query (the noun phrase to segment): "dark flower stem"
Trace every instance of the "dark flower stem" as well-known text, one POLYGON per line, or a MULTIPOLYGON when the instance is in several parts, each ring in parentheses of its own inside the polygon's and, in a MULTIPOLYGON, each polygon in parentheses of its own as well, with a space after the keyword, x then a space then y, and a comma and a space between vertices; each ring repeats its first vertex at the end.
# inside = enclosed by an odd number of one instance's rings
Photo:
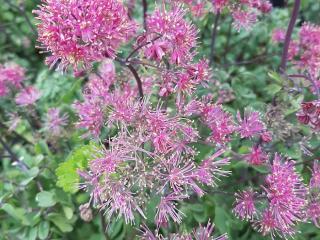
POLYGON ((280 70, 281 73, 284 73, 286 70, 288 58, 288 53, 292 35, 293 30, 295 26, 296 21, 298 17, 300 7, 301 3, 301 0, 295 0, 294 5, 294 6, 289 24, 287 30, 284 44, 281 61, 280 70))
POLYGON ((142 100, 144 96, 142 85, 142 82, 135 68, 130 64, 128 65, 127 66, 130 71, 131 71, 135 78, 137 83, 139 94, 140 99, 142 100))
POLYGON ((210 65, 212 65, 214 61, 214 57, 215 51, 214 53, 215 48, 215 44, 217 32, 217 29, 220 17, 220 13, 219 11, 216 15, 215 20, 213 26, 212 34, 211 39, 211 44, 210 61, 210 65))
POLYGON ((143 19, 144 29, 147 30, 147 22, 146 24, 147 15, 148 5, 147 0, 142 0, 143 10, 143 19))

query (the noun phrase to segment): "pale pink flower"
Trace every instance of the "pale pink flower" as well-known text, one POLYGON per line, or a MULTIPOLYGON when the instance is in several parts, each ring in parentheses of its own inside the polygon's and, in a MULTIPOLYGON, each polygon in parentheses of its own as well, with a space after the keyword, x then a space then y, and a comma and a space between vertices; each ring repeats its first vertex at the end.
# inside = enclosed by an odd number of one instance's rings
POLYGON ((214 154, 210 157, 202 161, 202 162, 198 167, 195 173, 195 176, 197 180, 204 184, 213 186, 217 185, 217 181, 219 181, 220 177, 224 177, 229 175, 230 173, 229 171, 225 170, 222 169, 223 166, 226 166, 230 164, 230 162, 228 158, 224 158, 219 160, 214 160, 223 154, 225 150, 221 149, 214 154))
POLYGON ((183 213, 179 210, 177 206, 177 202, 182 200, 187 197, 182 195, 177 195, 173 193, 170 194, 161 198, 159 205, 157 207, 157 212, 155 217, 155 221, 157 225, 158 229, 161 226, 165 225, 169 222, 170 218, 176 223, 180 224, 182 220, 183 213))
POLYGON ((271 168, 271 172, 266 178, 266 184, 265 189, 267 196, 270 210, 273 216, 276 227, 279 231, 285 234, 292 232, 292 227, 298 222, 302 220, 304 214, 303 210, 306 204, 306 198, 307 190, 304 185, 299 176, 295 171, 294 163, 291 161, 282 161, 279 155, 275 154, 271 168))
POLYGON ((235 195, 236 199, 235 202, 235 206, 233 210, 234 214, 238 217, 243 220, 245 219, 248 220, 252 220, 253 218, 257 213, 257 211, 255 205, 255 195, 256 193, 251 189, 249 189, 244 191, 236 193, 235 195))
POLYGON ((25 69, 17 64, 12 62, 1 65, 0 63, 0 83, 2 82, 6 82, 7 84, 16 87, 14 88, 19 88, 21 87, 21 83, 24 79, 25 81, 25 69))
POLYGON ((147 19, 147 29, 150 34, 149 38, 151 39, 155 38, 154 32, 161 36, 160 39, 154 41, 151 46, 146 48, 146 56, 159 60, 161 60, 164 55, 168 55, 168 57, 171 63, 179 65, 180 64, 190 60, 192 56, 191 49, 196 46, 197 32, 194 26, 190 23, 184 19, 185 11, 180 7, 174 4, 169 11, 163 8, 157 8, 147 19))
POLYGON ((317 132, 320 131, 320 101, 318 100, 314 100, 316 101, 309 102, 305 102, 301 103, 301 108, 297 113, 297 118, 300 123, 308 125, 315 131, 317 132))
POLYGON ((316 188, 320 190, 320 165, 319 161, 314 161, 313 165, 312 174, 310 181, 310 187, 312 188, 316 188))
POLYGON ((229 1, 230 0, 212 0, 212 3, 214 12, 218 13, 219 12, 220 12, 230 4, 229 1))
POLYGON ((243 119, 241 117, 240 112, 238 112, 237 117, 239 124, 238 131, 242 139, 243 138, 248 138, 252 137, 256 135, 259 135, 265 131, 265 128, 264 124, 260 119, 260 113, 255 111, 251 112, 249 112, 245 111, 243 119))
POLYGON ((41 96, 41 93, 35 88, 31 86, 25 88, 16 96, 15 100, 16 104, 22 107, 22 106, 26 106, 34 104, 41 96))
POLYGON ((262 214, 262 218, 255 223, 255 228, 257 228, 260 233, 264 236, 268 234, 271 234, 272 239, 273 238, 278 229, 277 228, 277 222, 276 222, 272 212, 271 211, 267 209, 262 214))
MULTIPOLYGON (((206 226, 199 226, 197 229, 193 230, 193 236, 195 240, 228 240, 228 238, 226 234, 224 234, 218 237, 214 238, 212 236, 214 229, 214 224, 209 221, 206 226)), ((192 238, 193 237, 189 238, 192 239, 192 238)))
POLYGON ((253 148, 252 146, 251 152, 248 154, 246 154, 245 158, 248 163, 252 165, 260 165, 265 164, 268 158, 268 155, 264 152, 262 151, 261 146, 254 146, 253 148))
POLYGON ((228 113, 224 111, 221 105, 215 105, 207 104, 207 105, 203 107, 201 115, 205 123, 211 130, 211 135, 208 140, 215 142, 219 144, 222 144, 227 142, 230 140, 230 136, 236 129, 232 116, 228 113))
POLYGON ((136 24, 129 19, 126 9, 120 1, 116 0, 42 0, 43 4, 34 12, 39 20, 38 29, 38 40, 45 52, 51 52, 52 55, 48 57, 46 61, 48 65, 53 66, 59 62, 59 68, 64 69, 70 65, 75 69, 90 66, 92 62, 106 58, 104 57, 114 58, 118 49, 121 44, 126 42, 135 32, 136 28, 136 24))
POLYGON ((311 219, 316 227, 320 228, 320 201, 319 198, 317 202, 317 200, 311 201, 310 205, 309 203, 306 210, 306 214, 309 219, 311 219))
POLYGON ((104 114, 103 110, 101 106, 101 102, 94 99, 88 99, 84 102, 82 103, 77 101, 74 105, 74 109, 75 108, 79 116, 79 121, 77 124, 78 127, 88 129, 93 136, 98 137, 100 134, 101 129, 104 124, 104 114))
POLYGON ((242 29, 246 30, 250 30, 256 22, 257 20, 257 16, 255 12, 242 10, 240 9, 234 9, 232 12, 233 21, 233 25, 236 30, 239 31, 242 29))
POLYGON ((272 41, 277 43, 282 42, 285 40, 286 33, 284 29, 279 28, 275 28, 272 32, 272 41))
POLYGON ((57 108, 50 108, 47 113, 46 125, 46 129, 48 132, 50 134, 54 136, 59 136, 62 132, 63 128, 67 125, 68 117, 68 115, 66 114, 61 115, 60 110, 57 108))

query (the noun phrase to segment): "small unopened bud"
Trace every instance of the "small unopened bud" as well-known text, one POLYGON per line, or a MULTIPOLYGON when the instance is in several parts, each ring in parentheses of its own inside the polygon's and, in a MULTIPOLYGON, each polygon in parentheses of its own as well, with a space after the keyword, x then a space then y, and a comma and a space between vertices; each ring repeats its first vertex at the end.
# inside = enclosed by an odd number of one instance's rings
POLYGON ((80 211, 80 215, 81 219, 87 222, 90 222, 91 221, 93 217, 92 210, 89 203, 84 204, 80 205, 79 209, 80 211))

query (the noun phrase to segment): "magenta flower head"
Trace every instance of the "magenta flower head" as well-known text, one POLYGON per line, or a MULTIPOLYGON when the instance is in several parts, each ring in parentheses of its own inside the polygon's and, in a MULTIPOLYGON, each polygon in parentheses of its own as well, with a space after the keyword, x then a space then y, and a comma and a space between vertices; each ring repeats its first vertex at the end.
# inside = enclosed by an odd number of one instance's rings
POLYGON ((38 90, 31 86, 28 87, 24 89, 17 95, 15 100, 17 105, 24 106, 26 106, 34 104, 41 96, 41 94, 38 90))
POLYGON ((290 161, 281 160, 280 156, 276 154, 274 158, 273 163, 271 168, 271 172, 266 178, 266 185, 265 190, 269 205, 269 209, 270 213, 273 217, 273 221, 275 222, 277 230, 285 235, 290 234, 293 230, 293 226, 298 222, 303 220, 304 212, 304 208, 306 204, 306 200, 307 190, 300 178, 300 176, 295 172, 294 163, 290 161))
POLYGON ((249 189, 244 191, 236 193, 235 195, 236 199, 235 202, 235 206, 233 210, 234 214, 241 219, 251 220, 257 213, 255 205, 255 195, 256 193, 251 189, 249 189))
POLYGON ((314 161, 312 172, 312 175, 310 181, 310 187, 312 188, 316 188, 320 190, 320 165, 319 161, 314 161))
POLYGON ((242 30, 240 29, 250 30, 257 21, 257 16, 255 12, 253 11, 247 11, 240 9, 234 9, 232 13, 233 20, 234 20, 233 24, 234 28, 238 31, 242 30))
POLYGON ((7 63, 3 65, 1 63, 0 66, 0 97, 3 96, 7 95, 10 91, 9 92, 10 87, 19 88, 21 87, 21 83, 25 78, 25 69, 15 63, 7 63))
POLYGON ((285 30, 280 28, 277 28, 273 30, 272 33, 272 41, 276 43, 283 42, 285 39, 285 34, 286 34, 285 30))
POLYGON ((51 52, 51 56, 47 58, 46 63, 52 67, 59 62, 60 69, 64 69, 70 65, 75 69, 85 67, 89 67, 93 61, 101 60, 106 57, 114 58, 120 45, 128 40, 135 32, 136 28, 136 24, 129 19, 127 12, 121 1, 115 0, 42 0, 43 4, 34 12, 39 20, 38 29, 38 39, 44 52, 51 52))
POLYGON ((3 65, 0 64, 0 82, 5 82, 9 85, 19 88, 21 87, 21 83, 25 78, 25 69, 17 64, 15 63, 7 63, 3 65))
POLYGON ((171 63, 179 65, 180 64, 190 60, 192 56, 190 52, 192 48, 196 47, 197 32, 194 26, 190 23, 184 19, 186 13, 180 6, 173 4, 170 10, 163 9, 156 9, 152 15, 148 17, 147 22, 147 28, 150 33, 151 40, 158 36, 161 38, 155 41, 146 48, 145 55, 150 58, 153 58, 157 60, 161 60, 163 56, 167 54, 171 63), (156 34, 154 37, 154 32, 156 34))
POLYGON ((242 120, 240 114, 238 111, 237 117, 239 122, 239 126, 238 131, 240 134, 241 138, 248 138, 252 137, 256 135, 259 135, 265 131, 265 127, 263 122, 260 120, 260 116, 259 112, 253 111, 254 112, 249 112, 245 111, 243 119, 242 120))
POLYGON ((168 223, 170 218, 175 222, 177 223, 181 223, 183 214, 177 207, 177 201, 180 201, 187 197, 186 196, 180 195, 174 194, 176 193, 172 193, 162 198, 161 198, 160 202, 157 208, 157 212, 155 217, 155 221, 158 227, 164 226, 168 223))
POLYGON ((254 146, 253 148, 252 146, 251 152, 245 156, 246 161, 250 164, 253 165, 260 165, 265 164, 268 158, 268 155, 262 151, 261 146, 254 146))
POLYGON ((54 136, 59 136, 61 133, 63 129, 67 124, 68 118, 67 114, 65 114, 61 115, 60 110, 56 108, 50 108, 48 111, 47 115, 46 124, 46 129, 49 133, 50 134, 54 136))

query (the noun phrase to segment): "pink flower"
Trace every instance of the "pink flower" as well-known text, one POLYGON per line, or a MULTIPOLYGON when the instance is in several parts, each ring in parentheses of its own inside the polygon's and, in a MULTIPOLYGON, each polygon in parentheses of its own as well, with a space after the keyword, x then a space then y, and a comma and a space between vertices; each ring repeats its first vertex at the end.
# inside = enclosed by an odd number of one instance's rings
POLYGON ((14 88, 19 88, 21 87, 21 83, 25 78, 25 69, 17 64, 15 63, 6 63, 5 65, 1 65, 0 63, 0 83, 2 82, 6 82, 7 84, 16 87, 14 88))
POLYGON ((253 165, 260 165, 265 164, 268 158, 267 154, 263 152, 260 146, 254 146, 253 148, 252 146, 251 152, 245 156, 246 161, 250 164, 253 165))
POLYGON ((204 107, 203 107, 201 115, 205 123, 211 130, 211 136, 208 138, 212 141, 223 144, 224 143, 228 142, 230 139, 230 135, 235 131, 235 127, 232 116, 228 113, 223 110, 221 105, 213 105, 209 104, 204 107))
POLYGON ((285 40, 286 33, 284 29, 278 28, 277 28, 273 30, 272 33, 272 41, 277 43, 282 42, 285 40))
POLYGON ((271 233, 271 236, 274 237, 275 233, 277 230, 277 224, 274 217, 272 212, 271 211, 267 209, 262 214, 262 218, 258 221, 256 222, 255 226, 258 230, 258 231, 262 233, 263 237, 264 236, 268 234, 271 233))
POLYGON ((297 113, 297 118, 300 123, 308 125, 315 131, 320 131, 320 101, 318 100, 314 100, 316 101, 309 102, 305 102, 301 103, 301 108, 297 113))
POLYGON ((320 66, 320 26, 317 26, 310 23, 304 23, 302 27, 301 28, 299 35, 300 39, 300 43, 299 44, 302 52, 300 58, 297 63, 298 67, 307 70, 310 75, 314 78, 318 78, 316 77, 319 76, 320 66))
POLYGON ((38 90, 31 86, 29 86, 24 89, 17 95, 15 100, 17 105, 24 106, 32 105, 33 104, 41 97, 41 93, 38 90))
MULTIPOLYGON (((224 234, 220 236, 213 238, 212 236, 214 229, 214 224, 213 224, 209 221, 206 226, 201 226, 193 231, 193 236, 195 240, 228 240, 228 238, 227 234, 224 234)), ((192 239, 191 237, 190 239, 192 239)))
POLYGON ((226 7, 230 4, 229 1, 230 0, 212 0, 212 1, 214 12, 218 13, 219 12, 220 12, 226 7))
POLYGON ((220 177, 229 175, 230 173, 231 172, 222 169, 221 167, 225 166, 230 164, 229 159, 227 158, 215 161, 215 159, 224 153, 224 150, 219 150, 209 158, 202 161, 202 162, 198 167, 195 174, 196 179, 204 184, 209 185, 216 185, 219 180, 220 177))
POLYGON ((181 201, 186 197, 182 195, 177 195, 173 193, 161 198, 160 202, 157 208, 157 212, 155 217, 155 221, 157 225, 158 229, 161 226, 166 225, 169 221, 170 217, 175 223, 181 223, 183 214, 177 207, 177 201, 181 201))
POLYGON ((63 129, 67 124, 68 118, 67 114, 63 114, 61 117, 60 110, 56 108, 51 108, 48 110, 46 124, 46 129, 48 132, 50 134, 54 136, 59 136, 61 133, 63 129))
POLYGON ((90 66, 92 62, 100 60, 106 57, 114 58, 118 49, 121 44, 126 42, 135 32, 136 24, 129 20, 126 9, 120 1, 116 0, 43 0, 43 5, 33 12, 37 15, 40 22, 38 26, 38 40, 41 44, 41 47, 52 54, 46 61, 52 68, 60 60, 59 67, 64 70, 67 66, 72 65, 74 69, 90 66))
POLYGON ((310 181, 310 187, 312 188, 316 188, 320 190, 320 165, 319 161, 314 161, 312 172, 312 175, 310 181))
POLYGON ((257 16, 254 12, 250 11, 246 11, 239 9, 234 9, 232 12, 233 21, 233 25, 236 30, 239 31, 242 29, 246 30, 250 30, 257 20, 257 16))
POLYGON ((316 227, 320 228, 320 201, 314 200, 307 206, 306 213, 308 218, 311 219, 316 227))
POLYGON ((236 216, 243 220, 245 219, 247 220, 251 220, 257 213, 257 211, 255 205, 255 194, 252 189, 249 189, 244 191, 236 193, 235 195, 236 199, 235 202, 235 206, 233 210, 236 216))
POLYGON ((272 9, 272 5, 270 1, 268 0, 263 0, 258 8, 262 13, 269 13, 272 9))
POLYGON ((240 133, 241 138, 249 138, 261 133, 265 131, 265 127, 263 123, 260 119, 260 115, 259 112, 247 112, 245 111, 243 120, 242 118, 241 120, 240 111, 239 113, 238 111, 237 118, 239 122, 238 132, 240 133))
POLYGON ((302 220, 304 213, 303 209, 306 203, 306 195, 307 191, 304 185, 299 176, 295 171, 294 164, 292 161, 286 161, 282 162, 280 156, 275 155, 271 168, 271 172, 266 178, 266 185, 265 189, 268 199, 270 212, 272 213, 276 227, 279 231, 286 234, 292 231, 292 228, 297 222, 302 220))
POLYGON ((8 87, 7 86, 6 82, 0 79, 0 97, 3 96, 7 95, 9 91, 8 87))
POLYGON ((184 63, 190 60, 192 56, 190 52, 196 45, 197 32, 192 24, 183 19, 185 12, 182 8, 177 6, 178 5, 173 5, 171 9, 168 11, 163 8, 155 10, 152 15, 147 18, 147 29, 149 34, 151 35, 147 37, 151 39, 158 35, 153 34, 156 33, 162 37, 151 44, 151 48, 147 47, 145 52, 146 56, 159 60, 165 55, 168 55, 169 59, 172 64, 178 64, 184 63))
POLYGON ((77 124, 78 127, 88 129, 93 136, 98 137, 100 134, 101 129, 104 123, 104 115, 103 110, 101 106, 101 102, 94 99, 87 99, 86 101, 82 103, 78 102, 75 103, 74 106, 80 118, 78 123, 77 124))

